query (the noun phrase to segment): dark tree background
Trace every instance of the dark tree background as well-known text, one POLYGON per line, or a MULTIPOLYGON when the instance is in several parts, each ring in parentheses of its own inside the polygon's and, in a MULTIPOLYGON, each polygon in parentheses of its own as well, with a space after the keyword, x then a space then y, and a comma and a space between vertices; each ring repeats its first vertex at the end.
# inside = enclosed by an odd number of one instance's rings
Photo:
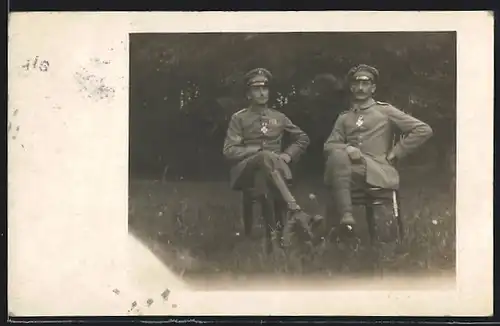
POLYGON ((273 105, 284 112, 310 136, 312 144, 298 166, 299 174, 322 175, 324 160, 322 154, 323 143, 328 136, 339 112, 347 108, 343 78, 351 66, 361 63, 377 66, 381 74, 376 99, 390 103, 430 124, 434 130, 434 136, 421 150, 401 163, 416 165, 431 164, 440 175, 450 170, 449 158, 455 151, 456 113, 456 46, 455 33, 421 33, 399 32, 395 33, 267 33, 259 34, 237 33, 199 34, 132 34, 130 38, 130 172, 132 178, 177 179, 206 181, 227 179, 228 167, 222 156, 222 147, 230 115, 246 106, 242 78, 247 71, 256 67, 265 67, 275 75, 272 83, 273 105))

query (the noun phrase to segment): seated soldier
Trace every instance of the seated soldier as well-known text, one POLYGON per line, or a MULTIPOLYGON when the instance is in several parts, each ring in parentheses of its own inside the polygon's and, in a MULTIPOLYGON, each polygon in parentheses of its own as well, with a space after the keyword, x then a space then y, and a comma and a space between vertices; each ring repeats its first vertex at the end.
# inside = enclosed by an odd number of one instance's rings
POLYGON ((433 132, 429 125, 401 111, 390 104, 373 100, 379 74, 376 68, 365 65, 360 65, 351 69, 346 76, 350 86, 351 108, 339 115, 331 133, 324 145, 324 153, 327 158, 324 177, 324 182, 330 187, 332 196, 341 218, 341 225, 350 226, 356 224, 352 214, 351 188, 361 189, 367 186, 372 186, 387 189, 399 189, 399 175, 393 164, 395 159, 400 159, 415 150, 430 138, 433 132), (398 129, 407 136, 392 147, 394 127, 398 129))
POLYGON ((288 164, 304 153, 310 142, 309 137, 284 114, 268 106, 269 94, 268 84, 273 75, 267 70, 260 67, 252 70, 245 75, 246 84, 248 88, 247 96, 250 102, 249 107, 241 110, 233 114, 230 120, 223 148, 223 154, 231 164, 230 177, 230 187, 235 190, 243 190, 249 188, 253 188, 261 194, 265 194, 269 191, 276 192, 282 201, 286 204, 291 220, 308 221, 309 216, 304 213, 289 189, 288 183, 292 178, 292 174, 288 164), (284 132, 288 132, 293 143, 283 150, 282 143, 284 132))

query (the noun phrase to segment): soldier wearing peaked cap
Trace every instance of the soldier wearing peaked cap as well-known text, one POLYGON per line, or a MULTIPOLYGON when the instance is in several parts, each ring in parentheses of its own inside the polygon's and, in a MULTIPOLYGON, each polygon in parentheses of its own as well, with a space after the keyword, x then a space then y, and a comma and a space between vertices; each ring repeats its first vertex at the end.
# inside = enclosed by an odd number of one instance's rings
POLYGON ((268 106, 269 94, 269 83, 272 77, 271 73, 263 68, 257 68, 248 72, 245 76, 245 81, 248 89, 247 94, 250 103, 248 107, 237 112, 231 117, 223 147, 223 154, 231 164, 230 177, 231 188, 235 190, 242 190, 248 187, 252 187, 260 189, 262 193, 266 193, 269 187, 280 196, 286 204, 293 219, 305 219, 305 215, 288 186, 288 181, 292 180, 292 174, 288 164, 292 161, 296 160, 304 153, 310 142, 308 135, 297 126, 284 114, 268 106), (282 141, 285 131, 290 134, 292 142, 289 146, 283 149, 282 141))
POLYGON ((348 71, 347 76, 347 81, 350 82, 353 80, 371 80, 374 85, 377 83, 379 76, 379 71, 374 67, 368 65, 362 64, 359 65, 354 67, 353 67, 348 71))
POLYGON ((262 68, 255 68, 246 73, 244 77, 246 82, 247 87, 248 86, 268 86, 268 85, 272 78, 272 75, 270 71, 266 69, 262 68))
POLYGON ((399 185, 399 175, 393 164, 395 159, 399 159, 414 151, 430 138, 433 132, 429 125, 401 111, 390 104, 373 100, 379 73, 376 68, 366 65, 359 65, 351 69, 347 75, 347 80, 350 86, 351 102, 351 108, 340 115, 336 121, 332 131, 324 145, 324 152, 327 159, 325 169, 324 181, 330 188, 341 218, 341 224, 348 225, 356 223, 352 214, 351 189, 369 185, 386 189, 397 189, 399 185), (397 128, 407 136, 392 147, 393 127, 397 128))

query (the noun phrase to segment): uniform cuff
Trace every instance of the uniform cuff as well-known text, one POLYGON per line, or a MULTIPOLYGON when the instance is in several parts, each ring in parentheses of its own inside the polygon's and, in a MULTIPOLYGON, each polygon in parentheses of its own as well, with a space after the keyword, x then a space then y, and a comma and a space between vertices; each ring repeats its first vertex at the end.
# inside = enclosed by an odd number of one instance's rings
POLYGON ((292 160, 299 154, 299 150, 298 149, 293 147, 290 147, 288 148, 283 152, 289 155, 292 160))
POLYGON ((394 155, 397 159, 401 159, 404 155, 405 154, 403 150, 400 145, 401 144, 397 144, 393 149, 392 151, 394 155))

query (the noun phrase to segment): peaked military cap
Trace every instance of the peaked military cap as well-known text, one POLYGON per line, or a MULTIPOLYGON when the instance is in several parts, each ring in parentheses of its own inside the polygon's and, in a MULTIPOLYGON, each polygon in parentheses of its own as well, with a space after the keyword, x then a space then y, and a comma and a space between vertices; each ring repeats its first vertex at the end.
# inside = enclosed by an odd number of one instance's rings
POLYGON ((347 79, 350 80, 370 80, 375 82, 377 81, 379 77, 379 73, 377 69, 371 66, 364 64, 360 64, 350 69, 347 75, 347 79))
POLYGON ((256 68, 251 70, 246 74, 245 75, 245 81, 247 86, 267 86, 272 78, 272 75, 267 69, 263 68, 256 68))

